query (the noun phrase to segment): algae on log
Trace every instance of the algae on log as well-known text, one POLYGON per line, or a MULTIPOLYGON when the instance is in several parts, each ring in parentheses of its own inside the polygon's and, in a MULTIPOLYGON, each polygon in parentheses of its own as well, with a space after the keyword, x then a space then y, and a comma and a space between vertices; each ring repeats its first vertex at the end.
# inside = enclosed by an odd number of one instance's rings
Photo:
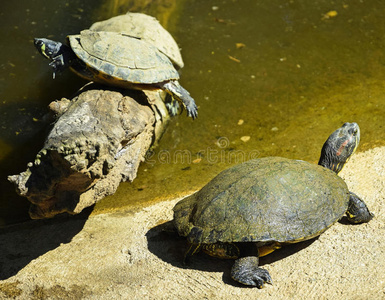
POLYGON ((125 94, 111 90, 91 89, 81 93, 72 100, 64 99, 51 103, 50 108, 57 114, 57 119, 41 150, 37 155, 35 161, 29 163, 26 171, 18 175, 9 176, 8 179, 15 184, 17 192, 21 195, 27 197, 32 204, 30 208, 30 216, 35 219, 52 217, 63 212, 74 214, 81 212, 84 208, 90 206, 106 196, 114 193, 121 181, 131 181, 135 178, 140 162, 144 160, 145 154, 155 139, 161 134, 163 126, 168 119, 168 115, 162 98, 163 92, 155 91, 124 91, 125 94))

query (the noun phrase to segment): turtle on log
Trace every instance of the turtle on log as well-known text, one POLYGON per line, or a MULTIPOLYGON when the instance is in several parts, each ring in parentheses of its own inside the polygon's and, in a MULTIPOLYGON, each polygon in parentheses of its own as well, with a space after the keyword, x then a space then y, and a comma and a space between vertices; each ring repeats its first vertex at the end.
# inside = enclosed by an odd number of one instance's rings
MULTIPOLYGON (((186 89, 179 84, 179 74, 168 57, 155 46, 148 42, 123 32, 111 32, 84 30, 77 35, 71 35, 67 37, 67 45, 44 38, 35 38, 34 45, 42 55, 51 61, 49 65, 53 68, 55 74, 69 67, 73 71, 84 79, 107 85, 131 89, 147 90, 162 89, 176 99, 183 103, 188 115, 194 119, 198 116, 197 107, 194 100, 186 89)), ((176 113, 171 109, 170 114, 176 113)))

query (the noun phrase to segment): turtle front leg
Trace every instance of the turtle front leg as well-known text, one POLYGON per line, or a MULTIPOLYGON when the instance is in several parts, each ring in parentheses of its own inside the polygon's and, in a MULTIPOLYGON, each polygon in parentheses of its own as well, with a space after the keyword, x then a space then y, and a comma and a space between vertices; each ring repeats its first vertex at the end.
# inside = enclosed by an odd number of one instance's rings
POLYGON ((76 68, 76 69, 83 70, 87 70, 84 63, 79 60, 76 56, 74 52, 67 46, 60 43, 61 46, 60 46, 56 56, 53 56, 49 59, 52 61, 48 64, 53 68, 53 78, 55 79, 56 74, 61 72, 74 64, 78 64, 76 68))
POLYGON ((348 208, 346 214, 349 222, 356 224, 359 223, 369 222, 374 216, 374 214, 370 212, 367 206, 363 200, 359 198, 356 194, 350 192, 350 196, 348 208))
POLYGON ((236 260, 231 270, 231 277, 236 281, 245 285, 251 286, 255 286, 261 289, 265 283, 272 284, 272 280, 268 271, 259 267, 259 258, 256 256, 246 256, 248 257, 243 257, 236 260))
POLYGON ((59 73, 66 68, 64 61, 64 56, 61 54, 57 56, 52 58, 51 63, 50 61, 49 66, 53 68, 53 79, 55 79, 56 75, 56 73, 59 73))

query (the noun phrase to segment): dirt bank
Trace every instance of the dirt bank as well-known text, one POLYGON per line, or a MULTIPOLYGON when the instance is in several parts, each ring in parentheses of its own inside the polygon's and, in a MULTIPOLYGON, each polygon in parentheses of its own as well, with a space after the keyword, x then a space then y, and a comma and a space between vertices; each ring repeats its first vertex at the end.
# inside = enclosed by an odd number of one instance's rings
POLYGON ((354 155, 341 174, 352 190, 363 198, 375 216, 370 223, 352 226, 341 220, 316 240, 284 248, 262 259, 262 263, 272 276, 275 285, 268 285, 262 290, 242 287, 231 282, 229 273, 231 262, 211 258, 202 254, 196 255, 188 267, 181 264, 185 244, 184 240, 160 231, 158 225, 172 218, 172 208, 178 199, 156 204, 137 212, 123 212, 99 215, 83 216, 62 220, 39 222, 31 228, 14 227, 0 235, 0 298, 33 299, 231 299, 385 299, 385 293, 385 146, 354 155))

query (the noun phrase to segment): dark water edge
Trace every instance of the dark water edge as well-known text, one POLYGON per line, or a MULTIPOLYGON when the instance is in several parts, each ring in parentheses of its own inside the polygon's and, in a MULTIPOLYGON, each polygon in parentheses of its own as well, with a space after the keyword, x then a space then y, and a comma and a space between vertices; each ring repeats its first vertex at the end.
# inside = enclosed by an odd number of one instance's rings
MULTIPOLYGON (((316 162, 323 143, 330 133, 345 122, 357 122, 361 128, 361 143, 358 152, 385 144, 384 116, 385 67, 384 46, 385 21, 383 17, 385 3, 373 0, 363 1, 266 1, 244 0, 217 1, 190 0, 179 2, 178 8, 165 6, 158 16, 174 36, 181 48, 185 64, 180 83, 191 92, 199 107, 199 117, 195 122, 186 117, 185 112, 172 120, 159 145, 142 165, 134 183, 122 183, 115 195, 105 198, 95 206, 94 213, 146 205, 186 194, 199 188, 225 168, 248 159, 274 155, 316 162)), ((85 83, 72 74, 64 73, 54 81, 44 59, 37 54, 32 45, 32 38, 38 36, 63 40, 67 34, 75 33, 97 21, 123 12, 118 1, 72 1, 53 3, 34 0, 0 4, 1 9, 0 28, 4 41, 0 46, 3 62, 0 67, 0 189, 0 225, 18 222, 27 219, 28 202, 15 193, 12 185, 6 181, 5 176, 23 171, 41 147, 48 127, 43 118, 49 101, 70 96, 85 83)), ((144 12, 151 14, 159 10, 159 3, 142 5, 144 12)), ((126 0, 126 4, 138 10, 138 3, 126 0)))

